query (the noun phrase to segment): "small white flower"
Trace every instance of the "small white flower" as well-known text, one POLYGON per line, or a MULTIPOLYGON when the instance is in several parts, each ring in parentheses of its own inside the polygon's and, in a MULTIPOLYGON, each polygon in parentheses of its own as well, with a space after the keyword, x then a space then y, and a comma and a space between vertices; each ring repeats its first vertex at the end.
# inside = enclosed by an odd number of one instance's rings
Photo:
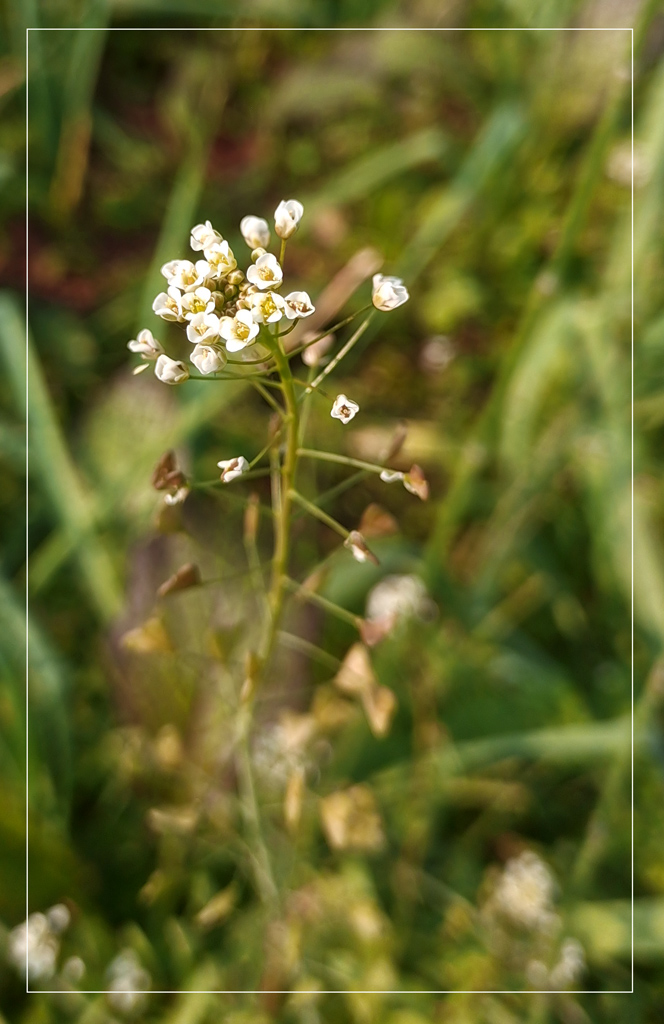
POLYGON ((203 286, 199 286, 194 290, 186 293, 182 296, 181 305, 182 314, 186 320, 190 320, 195 314, 210 312, 215 309, 215 301, 209 288, 203 286))
POLYGON ((409 298, 409 294, 401 279, 397 277, 387 276, 377 273, 373 277, 372 301, 374 306, 381 311, 390 311, 405 303, 409 298))
POLYGON ((238 352, 254 342, 259 332, 259 324, 254 321, 251 311, 242 309, 237 312, 234 318, 228 317, 223 317, 220 322, 220 328, 219 333, 226 343, 226 347, 229 352, 238 352))
POLYGON ((261 290, 265 290, 274 287, 279 287, 283 279, 283 271, 274 254, 266 253, 258 257, 255 264, 249 267, 246 274, 248 282, 254 285, 261 290))
POLYGON ((301 203, 296 200, 292 200, 281 201, 275 211, 275 230, 278 236, 284 239, 289 238, 296 230, 303 215, 304 209, 301 203))
POLYGON ((168 291, 159 293, 153 301, 152 308, 155 313, 163 319, 171 321, 179 321, 183 320, 181 303, 182 301, 182 295, 179 289, 169 285, 168 291))
POLYGON ((202 251, 216 243, 221 243, 223 239, 220 233, 215 230, 208 219, 204 224, 198 224, 191 229, 190 243, 193 251, 202 251))
POLYGON ((230 482, 246 472, 249 468, 249 464, 243 455, 235 458, 218 462, 217 465, 222 471, 221 476, 221 481, 225 483, 230 482))
POLYGON ((196 313, 191 316, 186 331, 188 340, 193 344, 199 344, 219 336, 219 318, 212 312, 206 313, 196 313))
POLYGON ((143 329, 138 334, 137 339, 129 341, 127 346, 130 351, 141 355, 142 359, 146 361, 153 361, 157 359, 159 355, 163 353, 163 349, 160 343, 153 337, 152 332, 148 329, 143 329))
POLYGON ((333 418, 339 419, 344 424, 350 422, 359 410, 359 405, 346 397, 344 394, 338 394, 334 401, 330 415, 333 418))
POLYGON ((384 469, 380 474, 380 478, 383 482, 390 483, 398 481, 403 481, 405 474, 399 471, 387 469, 384 469))
POLYGON ((270 232, 268 224, 266 220, 255 216, 250 215, 244 217, 240 223, 240 230, 246 243, 251 250, 261 247, 265 248, 269 245, 270 239, 270 232))
POLYGON ((315 310, 308 293, 301 291, 294 291, 285 297, 285 314, 288 319, 303 318, 312 314, 315 310))
POLYGON ((174 360, 162 353, 158 358, 155 365, 155 374, 159 380, 165 383, 173 385, 181 383, 188 379, 189 375, 189 370, 183 362, 174 360))
POLYGON ((237 262, 231 249, 227 241, 222 241, 206 247, 204 251, 205 257, 213 275, 217 278, 224 277, 236 268, 237 262))
POLYGON ((172 271, 170 277, 167 278, 170 286, 185 291, 193 290, 202 285, 205 280, 207 268, 204 261, 199 261, 195 264, 188 260, 177 260, 165 265, 162 269, 162 274, 168 267, 172 271))
POLYGON ((283 317, 285 306, 284 299, 276 292, 270 291, 265 293, 254 293, 248 296, 247 300, 250 305, 253 318, 257 323, 273 323, 278 321, 283 317))
POLYGON ((227 361, 226 355, 220 347, 213 345, 197 344, 194 349, 191 355, 191 361, 201 374, 205 375, 215 373, 224 367, 227 361))

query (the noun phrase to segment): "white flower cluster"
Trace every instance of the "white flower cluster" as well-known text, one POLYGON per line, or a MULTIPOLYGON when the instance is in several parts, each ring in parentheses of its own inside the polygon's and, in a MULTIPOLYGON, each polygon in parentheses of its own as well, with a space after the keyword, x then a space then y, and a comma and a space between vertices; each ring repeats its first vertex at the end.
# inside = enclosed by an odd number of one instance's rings
POLYGON ((16 927, 8 935, 8 958, 20 973, 27 976, 28 981, 48 980, 55 975, 60 945, 59 936, 70 924, 70 912, 64 904, 56 904, 45 913, 37 912, 30 915, 26 921, 16 927))
POLYGON ((526 976, 529 984, 534 988, 542 990, 563 991, 572 988, 578 984, 586 969, 585 953, 582 945, 577 939, 567 937, 562 943, 558 958, 553 967, 549 968, 541 959, 531 959, 526 966, 526 976))
POLYGON ((493 896, 495 907, 512 923, 530 930, 546 930, 552 923, 552 907, 555 885, 554 878, 547 865, 532 851, 526 850, 518 856, 508 860, 497 883, 493 896))
POLYGON ((582 946, 577 939, 569 937, 560 938, 563 922, 554 905, 556 882, 550 869, 534 851, 527 850, 508 860, 498 878, 486 908, 490 917, 494 915, 528 933, 531 946, 530 957, 524 966, 526 978, 531 989, 560 991, 572 988, 578 983, 586 969, 585 954, 582 946))
MULTIPOLYGON (((276 323, 283 319, 291 321, 311 315, 316 310, 307 292, 296 290, 282 297, 283 270, 276 256, 265 251, 271 237, 267 220, 254 216, 245 216, 240 223, 240 230, 246 243, 252 250, 252 263, 245 272, 238 268, 237 259, 229 244, 209 221, 192 227, 190 241, 192 251, 203 255, 197 260, 175 259, 166 263, 160 268, 168 287, 156 296, 151 308, 163 320, 177 322, 185 328, 188 341, 193 345, 190 361, 202 376, 217 373, 227 364, 229 354, 241 352, 258 340, 262 326, 276 323)), ((185 362, 170 358, 148 328, 127 344, 130 351, 140 355, 142 362, 134 372, 139 373, 154 362, 156 375, 162 382, 173 385, 186 381, 191 374, 185 362)), ((275 232, 283 239, 289 238, 295 231, 303 214, 303 206, 294 199, 280 202, 275 213, 275 232)))
POLYGON ((366 618, 373 623, 389 620, 394 625, 399 619, 422 618, 431 618, 435 611, 435 606, 429 597, 424 583, 418 576, 411 574, 396 574, 386 576, 368 594, 366 606, 366 618))
POLYGON ((145 992, 151 988, 151 976, 142 966, 136 953, 130 948, 126 948, 119 953, 107 968, 108 992, 108 1000, 112 1007, 122 1013, 132 1013, 145 1000, 145 992))

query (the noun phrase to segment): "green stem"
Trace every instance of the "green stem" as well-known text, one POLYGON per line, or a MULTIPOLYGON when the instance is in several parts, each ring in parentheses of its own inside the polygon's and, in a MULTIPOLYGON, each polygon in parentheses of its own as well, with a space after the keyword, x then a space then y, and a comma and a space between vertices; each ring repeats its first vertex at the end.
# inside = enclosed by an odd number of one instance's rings
POLYGON ((333 334, 337 331, 351 322, 358 316, 372 307, 372 304, 368 304, 357 311, 331 327, 324 330, 316 336, 292 351, 288 353, 288 358, 290 359, 300 354, 306 349, 315 344, 329 334, 333 334))
POLYGON ((297 454, 300 456, 345 465, 351 466, 358 469, 375 473, 380 473, 384 471, 386 467, 345 456, 327 452, 303 448, 299 448, 297 454))
POLYGON ((249 836, 257 888, 263 902, 273 917, 279 914, 279 896, 272 869, 269 853, 263 835, 253 776, 249 738, 252 716, 252 702, 245 702, 240 709, 237 722, 236 764, 237 764, 241 811, 246 829, 249 836))
POLYGON ((297 597, 318 606, 341 620, 348 623, 358 630, 362 622, 361 617, 356 615, 294 580, 287 578, 284 583, 297 597))
POLYGON ((345 539, 349 536, 349 531, 345 528, 337 521, 310 502, 297 492, 293 490, 291 494, 292 499, 315 518, 322 522, 339 534, 345 539))
POLYGON ((331 361, 324 368, 307 389, 306 394, 316 389, 326 376, 334 370, 339 363, 349 352, 367 329, 375 313, 375 309, 359 327, 331 361))
POLYGON ((263 398, 266 402, 282 419, 284 414, 282 408, 272 397, 265 387, 260 382, 253 380, 249 381, 254 388, 263 398))
POLYGON ((287 573, 287 566, 289 551, 289 533, 292 503, 292 488, 294 480, 298 453, 299 411, 291 369, 278 338, 274 338, 273 354, 282 385, 285 405, 282 430, 286 433, 285 452, 280 472, 278 493, 273 495, 275 534, 272 581, 268 597, 270 617, 259 654, 261 664, 264 669, 272 649, 283 610, 284 592, 284 577, 287 573))
POLYGON ((303 638, 284 631, 278 631, 277 638, 283 645, 291 648, 318 662, 335 673, 341 665, 341 661, 318 646, 303 638))
POLYGON ((235 374, 222 376, 216 375, 210 375, 202 376, 190 374, 189 380, 208 382, 236 382, 241 383, 255 381, 257 380, 266 386, 271 386, 275 388, 281 388, 281 384, 261 375, 251 374, 239 375, 235 374))

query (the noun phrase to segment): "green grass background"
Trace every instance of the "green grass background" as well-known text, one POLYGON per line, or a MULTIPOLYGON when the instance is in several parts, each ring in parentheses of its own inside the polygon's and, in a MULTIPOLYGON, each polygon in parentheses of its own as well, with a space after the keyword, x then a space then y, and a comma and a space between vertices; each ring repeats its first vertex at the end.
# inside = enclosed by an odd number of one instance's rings
MULTIPOLYGON (((631 34, 601 31, 612 24, 634 26, 634 132, 639 160, 633 222, 634 381, 635 985, 634 995, 328 996, 312 1001, 264 996, 153 996, 134 1019, 180 1024, 227 1021, 454 1022, 656 1022, 664 1015, 664 833, 661 724, 664 624, 661 449, 664 421, 664 62, 664 17, 659 3, 496 2, 249 2, 144 0, 31 2, 6 7, 0 73, 2 110, 0 294, 0 507, 5 541, 0 580, 1 745, 0 912, 3 935, 24 918, 25 732, 29 724, 30 910, 68 899, 75 913, 63 953, 84 956, 89 987, 104 987, 104 967, 123 945, 137 949, 157 988, 214 988, 289 987, 308 979, 330 988, 517 989, 524 986, 457 911, 476 902, 487 868, 523 843, 540 851, 560 881, 559 905, 568 932, 582 939, 589 964, 582 987, 604 991, 631 987, 631 417, 632 212, 629 179, 631 34), (325 408, 314 407, 310 426, 317 445, 355 453, 404 419, 411 423, 406 452, 427 470, 433 497, 426 505, 371 478, 340 494, 328 508, 351 529, 371 500, 390 508, 401 531, 377 546, 382 566, 374 570, 332 554, 326 595, 361 614, 369 588, 386 572, 419 571, 439 609, 434 622, 411 622, 373 651, 375 672, 400 701, 394 728, 381 742, 357 716, 332 740, 295 841, 284 839, 277 794, 261 792, 269 838, 285 889, 336 877, 344 900, 368 899, 389 924, 379 947, 349 938, 342 919, 306 929, 297 968, 265 962, 265 922, 232 827, 234 786, 227 767, 229 669, 242 629, 256 611, 245 585, 241 495, 193 501, 182 533, 158 533, 149 473, 163 450, 174 445, 195 478, 209 479, 217 459, 262 447, 267 416, 258 396, 220 386, 171 389, 129 373, 126 343, 144 325, 169 338, 150 310, 163 260, 187 253, 189 226, 208 217, 240 252, 238 224, 245 212, 270 217, 279 199, 302 200, 306 217, 288 249, 288 273, 315 298, 359 250, 371 245, 408 284, 412 301, 368 331, 336 378, 363 410, 346 433, 332 428, 325 408), (353 780, 372 786, 385 823, 388 846, 374 858, 330 852, 317 825, 316 797, 353 780), (190 557, 227 582, 159 605, 171 649, 144 658, 128 656, 118 637, 154 614, 156 585, 190 557), (96 31, 29 33, 29 302, 27 392, 23 303, 25 27, 100 28, 96 31), (594 32, 322 32, 322 27, 580 27, 594 32), (198 928, 195 916, 217 891, 234 883, 237 907, 218 928, 198 928), (24 420, 30 423, 29 577, 25 570, 24 420), (431 337, 447 339, 449 366, 433 370, 422 355, 431 337), (154 826, 154 808, 198 816, 196 827, 154 826), (30 597, 28 722, 24 686, 25 589, 30 597), (170 728, 182 739, 178 765, 164 763, 163 747, 170 728)), ((0 984, 6 1022, 101 1024, 119 1017, 102 996, 25 996, 14 969, 2 962, 0 984)), ((259 731, 285 706, 305 710, 331 671, 300 658, 280 662, 262 706, 259 731)), ((355 637, 343 624, 293 610, 290 624, 339 660, 355 637)), ((293 572, 302 575, 335 547, 326 529, 298 519, 293 572)), ((307 486, 324 490, 344 477, 325 470, 307 486)), ((342 308, 366 303, 366 284, 342 308)))

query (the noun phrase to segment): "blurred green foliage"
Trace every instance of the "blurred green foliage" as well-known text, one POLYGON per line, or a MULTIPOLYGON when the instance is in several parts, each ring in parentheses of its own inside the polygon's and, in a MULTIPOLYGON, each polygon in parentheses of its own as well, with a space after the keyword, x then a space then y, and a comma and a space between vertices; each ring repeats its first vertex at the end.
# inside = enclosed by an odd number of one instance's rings
MULTIPOLYGON (((658 5, 480 0, 449 5, 253 0, 239 11, 220 0, 174 4, 166 0, 11 3, 0 62, 2 230, 0 500, 5 540, 0 585, 3 814, 0 819, 0 916, 3 942, 24 916, 24 732, 29 729, 30 912, 65 901, 72 914, 58 962, 81 956, 87 970, 79 983, 60 975, 50 984, 104 990, 112 958, 131 947, 158 990, 262 989, 263 995, 156 995, 128 1010, 129 1018, 178 1024, 336 1021, 380 1024, 657 1021, 664 1015, 664 791, 660 734, 664 630, 660 452, 663 426, 664 20, 658 5), (241 388, 169 388, 129 373, 126 343, 144 325, 178 346, 150 310, 164 260, 186 254, 190 225, 208 218, 240 251, 239 219, 248 212, 266 217, 290 195, 303 201, 306 216, 288 251, 287 273, 315 297, 368 245, 409 283, 411 302, 373 323, 336 377, 363 411, 344 433, 315 405, 308 426, 318 446, 376 459, 401 418, 410 424, 402 459, 424 465, 433 493, 427 505, 371 477, 336 492, 325 507, 352 529, 371 501, 388 508, 400 526, 397 535, 374 542, 381 566, 356 565, 321 525, 297 518, 293 577, 324 562, 323 596, 360 615, 372 586, 391 573, 419 573, 437 614, 404 623, 371 652, 375 678, 396 695, 398 709, 388 736, 376 739, 358 702, 341 696, 330 682, 356 636, 347 623, 293 600, 286 629, 311 646, 281 650, 259 709, 254 752, 267 842, 284 897, 282 919, 271 922, 257 897, 238 814, 231 731, 242 639, 256 615, 242 542, 244 505, 252 489, 269 502, 267 483, 193 494, 169 531, 158 530, 150 474, 161 453, 172 446, 194 479, 208 480, 218 459, 263 447, 267 419, 260 397, 241 388), (607 992, 631 989, 631 559, 634 565, 635 995, 416 995, 417 990, 526 990, 524 935, 492 934, 483 907, 499 866, 525 848, 536 849, 559 881, 556 903, 566 933, 582 941, 588 965, 578 988, 607 992), (368 787, 385 841, 373 852, 333 847, 320 819, 326 797, 352 786, 368 787), (284 825, 283 712, 311 715, 316 723, 298 828, 284 825), (24 27, 63 29, 29 32, 29 319, 27 391, 22 300, 24 27), (631 502, 631 325, 632 321, 630 33, 600 30, 617 23, 634 25, 634 506, 631 502), (591 26, 594 32, 298 32, 298 28, 394 25, 410 28, 591 26), (217 583, 157 601, 156 588, 190 559, 217 583), (23 419, 30 422, 29 580, 25 568, 23 419), (28 722, 24 694, 25 587, 30 597, 28 722), (354 995, 296 995, 297 989, 349 989, 354 995)), ((0 968, 4 1019, 31 1024, 111 1022, 124 1014, 103 995, 30 995, 5 955, 0 968)), ((307 469, 310 493, 337 487, 345 475, 330 465, 307 469)), ((366 302, 366 284, 335 301, 350 312, 366 302)), ((269 559, 269 522, 261 520, 258 557, 269 559)), ((374 821, 366 802, 357 828, 374 821)))

